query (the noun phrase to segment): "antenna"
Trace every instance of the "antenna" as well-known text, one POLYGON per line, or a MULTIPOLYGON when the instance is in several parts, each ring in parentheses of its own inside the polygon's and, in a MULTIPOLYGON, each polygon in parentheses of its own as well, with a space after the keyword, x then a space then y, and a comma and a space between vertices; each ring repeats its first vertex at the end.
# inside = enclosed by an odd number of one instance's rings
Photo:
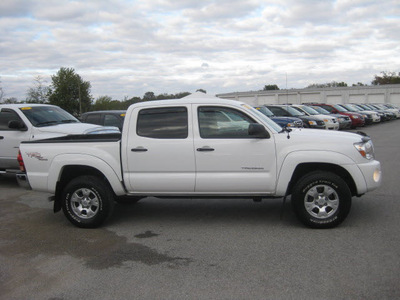
POLYGON ((285 73, 286 77, 286 103, 288 106, 288 93, 287 78, 287 72, 285 73))

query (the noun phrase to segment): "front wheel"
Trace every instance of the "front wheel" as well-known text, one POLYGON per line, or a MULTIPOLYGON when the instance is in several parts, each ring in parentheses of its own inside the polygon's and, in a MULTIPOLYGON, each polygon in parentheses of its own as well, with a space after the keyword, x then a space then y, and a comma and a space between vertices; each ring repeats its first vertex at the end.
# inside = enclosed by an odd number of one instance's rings
POLYGON ((293 188, 291 200, 295 213, 301 222, 310 227, 315 228, 331 228, 340 224, 347 216, 351 207, 351 193, 349 188, 345 181, 333 173, 321 171, 316 171, 302 177, 293 188))
POLYGON ((71 223, 79 227, 86 228, 92 228, 97 227, 103 223, 112 212, 114 203, 114 196, 108 184, 96 176, 81 176, 74 179, 69 183, 65 187, 62 194, 62 207, 65 215, 71 223))

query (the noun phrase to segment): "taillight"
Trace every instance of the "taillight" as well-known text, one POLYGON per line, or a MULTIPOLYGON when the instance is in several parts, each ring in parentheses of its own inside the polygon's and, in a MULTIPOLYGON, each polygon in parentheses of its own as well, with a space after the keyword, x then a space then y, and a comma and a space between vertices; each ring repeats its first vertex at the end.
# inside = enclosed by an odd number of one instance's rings
POLYGON ((19 150, 17 158, 19 165, 21 171, 24 172, 25 172, 25 168, 23 159, 20 151, 19 150))

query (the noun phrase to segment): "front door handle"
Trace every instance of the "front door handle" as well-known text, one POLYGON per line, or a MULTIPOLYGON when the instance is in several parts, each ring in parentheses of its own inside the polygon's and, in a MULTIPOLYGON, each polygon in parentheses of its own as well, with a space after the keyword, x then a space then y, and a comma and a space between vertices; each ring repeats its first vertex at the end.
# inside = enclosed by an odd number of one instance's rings
POLYGON ((136 148, 132 148, 131 151, 134 152, 145 152, 149 150, 147 149, 142 147, 138 147, 136 148))
POLYGON ((0 136, 0 140, 3 139, 5 138, 2 136, 0 136))
POLYGON ((197 148, 197 151, 202 152, 210 152, 215 150, 215 149, 210 147, 206 146, 207 147, 197 148))

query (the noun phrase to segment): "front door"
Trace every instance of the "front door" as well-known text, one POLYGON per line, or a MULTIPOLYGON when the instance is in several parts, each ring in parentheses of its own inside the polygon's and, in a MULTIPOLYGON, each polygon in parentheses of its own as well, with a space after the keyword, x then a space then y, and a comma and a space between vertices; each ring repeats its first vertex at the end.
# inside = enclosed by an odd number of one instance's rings
POLYGON ((195 191, 199 193, 239 194, 262 194, 274 192, 276 180, 276 167, 275 146, 273 136, 269 138, 255 138, 249 135, 248 128, 250 123, 258 123, 253 118, 246 114, 245 107, 243 111, 235 108, 197 105, 196 110, 193 106, 193 117, 197 124, 194 129, 196 161, 196 186, 195 191))
POLYGON ((22 129, 13 129, 8 127, 9 121, 18 121, 23 123, 20 117, 11 109, 3 108, 0 112, 0 170, 13 169, 19 169, 19 165, 17 161, 18 150, 21 141, 26 141, 30 139, 29 133, 26 128, 22 129))

